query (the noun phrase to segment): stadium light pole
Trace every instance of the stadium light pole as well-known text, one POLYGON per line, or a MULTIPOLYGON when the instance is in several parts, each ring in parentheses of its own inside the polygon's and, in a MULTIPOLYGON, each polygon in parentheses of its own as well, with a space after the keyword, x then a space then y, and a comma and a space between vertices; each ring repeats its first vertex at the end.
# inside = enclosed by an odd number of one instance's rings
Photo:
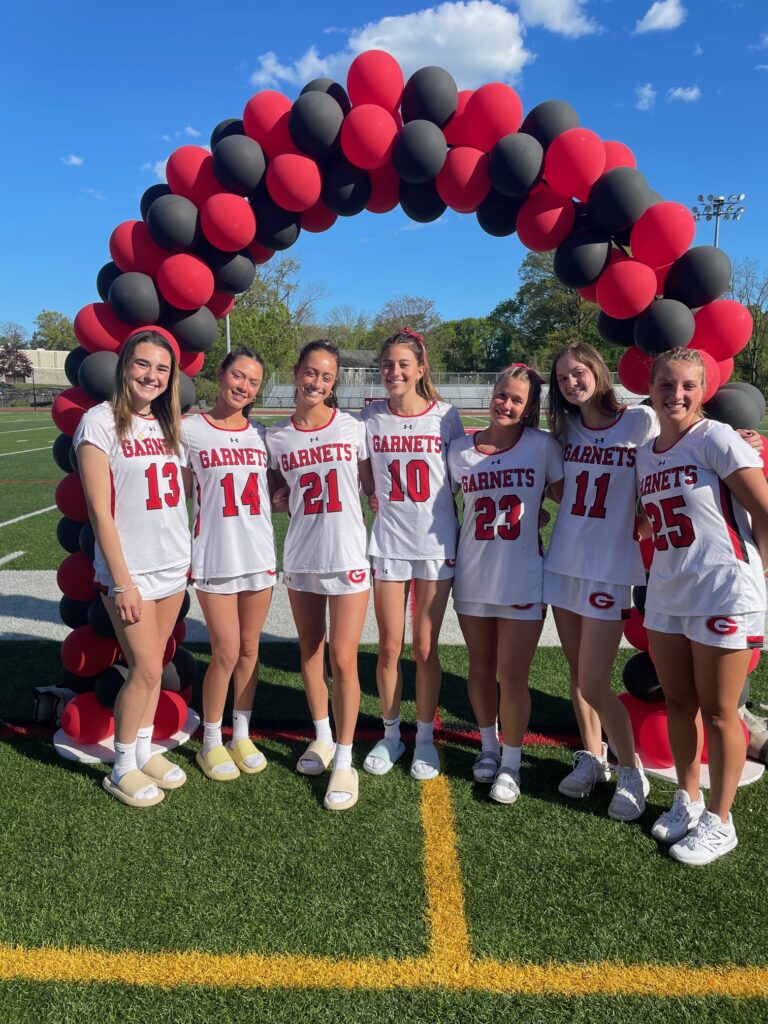
POLYGON ((721 219, 738 221, 746 210, 742 204, 746 195, 742 193, 730 193, 728 197, 709 194, 705 196, 701 194, 697 195, 697 200, 702 206, 692 206, 692 213, 696 221, 704 219, 708 221, 715 219, 714 246, 718 248, 719 234, 719 224, 721 219))

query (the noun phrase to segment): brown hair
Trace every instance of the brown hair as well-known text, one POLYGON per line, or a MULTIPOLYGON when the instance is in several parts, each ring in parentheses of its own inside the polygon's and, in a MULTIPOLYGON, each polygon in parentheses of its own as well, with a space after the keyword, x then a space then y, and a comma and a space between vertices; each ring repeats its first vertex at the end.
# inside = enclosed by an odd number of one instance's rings
POLYGON ((407 328, 403 328, 385 340, 382 345, 379 358, 380 364, 385 354, 391 347, 402 345, 408 348, 417 360, 417 365, 424 368, 424 375, 417 381, 416 388, 417 394, 431 402, 441 401, 442 399, 431 378, 428 363, 423 337, 407 328))
POLYGON ((168 449, 175 454, 179 454, 181 413, 179 394, 179 370, 174 350, 165 338, 156 331, 148 330, 141 330, 128 337, 121 347, 115 372, 115 388, 112 400, 112 406, 117 437, 120 442, 127 437, 131 429, 134 414, 126 376, 127 365, 134 355, 137 346, 143 343, 153 344, 165 350, 169 357, 171 369, 166 390, 150 402, 151 411, 159 423, 168 449))
POLYGON ((335 389, 338 382, 338 373, 340 365, 340 359, 338 346, 332 341, 328 339, 316 339, 305 344, 300 351, 294 369, 294 374, 297 373, 303 361, 311 352, 316 351, 324 352, 329 355, 335 360, 337 369, 337 376, 332 388, 331 393, 325 400, 325 404, 331 408, 338 408, 338 402, 335 389))
POLYGON ((493 393, 505 380, 526 380, 529 385, 529 394, 524 413, 520 421, 523 426, 538 428, 540 419, 540 406, 542 379, 538 372, 524 364, 514 363, 502 370, 494 383, 493 393))
POLYGON ((619 400, 614 390, 610 371, 602 357, 589 343, 578 340, 574 340, 561 349, 553 358, 549 382, 548 419, 551 432, 557 437, 563 436, 568 416, 580 413, 579 407, 565 399, 560 390, 557 379, 557 363, 566 356, 571 356, 585 365, 592 373, 595 379, 595 395, 600 412, 608 416, 617 416, 625 407, 619 400))

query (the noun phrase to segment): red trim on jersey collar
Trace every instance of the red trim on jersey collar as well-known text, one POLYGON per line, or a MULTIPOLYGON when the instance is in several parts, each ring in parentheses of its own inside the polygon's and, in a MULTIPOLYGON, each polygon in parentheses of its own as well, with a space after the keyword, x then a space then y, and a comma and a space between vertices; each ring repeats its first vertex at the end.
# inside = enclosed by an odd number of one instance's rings
POLYGON ((325 429, 332 424, 336 416, 338 409, 334 407, 331 411, 332 415, 326 424, 318 427, 304 428, 298 426, 295 422, 293 416, 290 417, 290 421, 295 430, 302 432, 313 432, 325 429))
POLYGON ((690 425, 668 448, 662 449, 657 449, 656 446, 657 438, 653 440, 652 450, 654 454, 664 454, 672 450, 687 434, 701 423, 705 422, 705 418, 703 418, 690 425))
POLYGON ((594 426, 586 422, 582 414, 579 413, 581 423, 584 428, 591 432, 598 431, 609 430, 616 426, 621 420, 627 408, 623 407, 615 420, 606 426, 594 426))
POLYGON ((498 455, 512 450, 521 440, 526 430, 526 426, 522 424, 522 429, 520 434, 514 443, 502 449, 497 449, 497 451, 492 453, 480 451, 477 441, 477 434, 483 432, 481 430, 472 435, 473 446, 478 453, 484 456, 489 457, 493 455, 498 455))
POLYGON ((421 413, 411 414, 407 414, 401 413, 391 407, 390 399, 386 399, 387 408, 390 413, 401 418, 418 418, 427 414, 438 404, 433 400, 421 413))
POLYGON ((206 413, 200 413, 201 416, 208 425, 214 429, 224 432, 238 432, 248 430, 251 426, 250 422, 246 420, 245 425, 241 427, 232 428, 217 426, 209 417, 206 413))

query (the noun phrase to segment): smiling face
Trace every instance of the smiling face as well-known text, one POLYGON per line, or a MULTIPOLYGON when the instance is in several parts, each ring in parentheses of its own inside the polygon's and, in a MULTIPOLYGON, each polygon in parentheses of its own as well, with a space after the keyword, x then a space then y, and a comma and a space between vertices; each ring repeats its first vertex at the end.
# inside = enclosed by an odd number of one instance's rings
POLYGON ((650 388, 650 396, 653 406, 662 424, 674 425, 677 429, 684 430, 701 418, 701 407, 704 397, 703 368, 697 362, 678 360, 669 360, 659 366, 653 377, 650 388))
POLYGON ((253 402, 259 391, 263 378, 263 367, 255 360, 245 356, 239 356, 225 369, 219 371, 218 378, 220 393, 220 397, 226 404, 235 409, 241 409, 253 402))
POLYGON ((338 365, 336 359, 328 352, 321 349, 315 349, 306 353, 294 371, 294 375, 297 392, 297 403, 307 407, 312 407, 323 404, 331 394, 338 375, 338 365))
POLYGON ((424 366, 419 364, 416 356, 408 345, 393 345, 384 350, 380 364, 382 382, 391 396, 400 397, 414 391, 419 380, 423 378, 425 370, 424 366))
POLYGON ((585 406, 596 394, 596 379, 592 370, 583 362, 570 353, 558 359, 555 370, 557 385, 564 400, 572 405, 585 406))
POLYGON ((137 414, 147 414, 150 410, 151 402, 165 392, 169 385, 172 366, 172 358, 164 347, 150 342, 140 342, 127 362, 125 370, 125 379, 133 410, 137 414))
POLYGON ((491 423, 503 427, 511 427, 519 424, 524 416, 530 398, 530 384, 527 377, 506 377, 496 384, 490 401, 489 412, 491 423))

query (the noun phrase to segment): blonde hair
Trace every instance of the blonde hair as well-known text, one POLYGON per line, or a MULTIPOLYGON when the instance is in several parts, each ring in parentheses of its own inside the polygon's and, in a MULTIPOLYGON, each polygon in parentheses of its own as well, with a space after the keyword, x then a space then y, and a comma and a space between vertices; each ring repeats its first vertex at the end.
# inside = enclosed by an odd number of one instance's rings
POLYGON ((501 370, 494 383, 493 394, 505 380, 526 380, 529 385, 529 394, 523 415, 520 421, 523 426, 538 428, 540 419, 540 406, 542 379, 536 370, 522 363, 515 363, 501 370))
POLYGON ((441 396, 431 379, 424 342, 421 335, 406 328, 403 328, 385 340, 382 345, 379 358, 379 364, 383 360, 385 353, 392 347, 402 345, 408 348, 416 359, 418 367, 424 367, 424 375, 416 382, 416 393, 430 402, 442 401, 441 396))
POLYGON ((548 419, 551 431, 557 437, 563 436, 568 416, 580 413, 579 407, 565 399, 560 390, 557 379, 557 363, 566 356, 571 356, 585 365, 592 373, 595 379, 595 395, 600 412, 608 416, 617 416, 625 407, 619 400, 613 387, 611 374, 601 355, 589 343, 574 339, 554 356, 550 373, 548 408, 548 419))
POLYGON ((697 366, 701 370, 702 384, 706 390, 706 370, 705 365, 698 352, 694 349, 678 347, 665 351, 656 356, 651 366, 650 375, 650 382, 653 383, 655 378, 664 365, 673 362, 680 362, 691 363, 697 366))
POLYGON ((179 370, 174 350, 165 338, 156 331, 141 330, 128 337, 121 347, 115 372, 115 388, 112 400, 112 406, 117 437, 120 442, 126 439, 131 430, 134 414, 126 371, 138 345, 148 343, 160 347, 168 354, 171 366, 167 387, 163 393, 152 400, 150 404, 151 412, 159 422, 168 450, 174 454, 179 455, 181 413, 179 393, 179 370))

